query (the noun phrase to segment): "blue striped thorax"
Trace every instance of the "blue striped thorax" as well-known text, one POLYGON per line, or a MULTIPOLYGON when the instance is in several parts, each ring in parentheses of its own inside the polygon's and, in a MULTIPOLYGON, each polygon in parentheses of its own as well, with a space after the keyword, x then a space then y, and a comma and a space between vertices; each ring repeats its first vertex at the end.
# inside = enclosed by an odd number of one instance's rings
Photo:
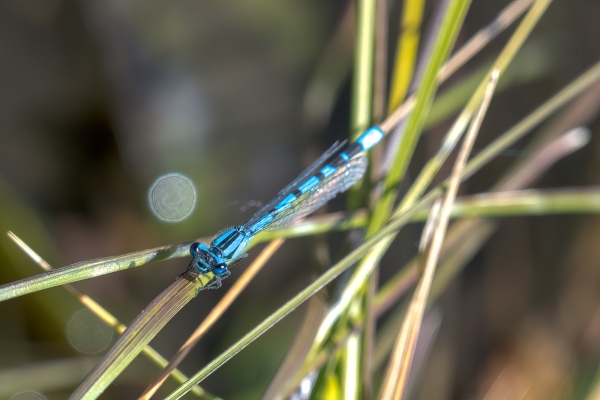
POLYGON ((196 267, 199 273, 204 274, 212 271, 216 276, 221 276, 227 273, 227 262, 235 259, 239 257, 247 245, 250 238, 249 234, 243 226, 238 226, 228 230, 221 234, 211 242, 210 248, 203 244, 198 242, 193 243, 190 248, 191 255, 198 261, 196 267))

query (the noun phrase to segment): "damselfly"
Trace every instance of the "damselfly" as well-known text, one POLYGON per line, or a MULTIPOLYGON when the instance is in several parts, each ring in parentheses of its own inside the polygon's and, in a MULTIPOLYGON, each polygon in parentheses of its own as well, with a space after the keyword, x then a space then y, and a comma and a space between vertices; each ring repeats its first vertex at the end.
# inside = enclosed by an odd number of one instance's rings
POLYGON ((371 127, 354 142, 346 146, 346 141, 335 144, 321 156, 299 176, 287 186, 272 200, 255 214, 251 218, 247 223, 227 230, 216 237, 208 247, 202 243, 194 242, 189 249, 193 258, 188 269, 195 269, 201 274, 212 272, 215 277, 214 283, 208 285, 204 288, 217 288, 221 286, 221 281, 230 275, 229 267, 244 257, 243 251, 253 236, 264 230, 273 230, 290 225, 319 208, 338 194, 347 190, 363 176, 367 167, 367 159, 363 153, 371 148, 384 137, 384 132, 379 127, 371 127))

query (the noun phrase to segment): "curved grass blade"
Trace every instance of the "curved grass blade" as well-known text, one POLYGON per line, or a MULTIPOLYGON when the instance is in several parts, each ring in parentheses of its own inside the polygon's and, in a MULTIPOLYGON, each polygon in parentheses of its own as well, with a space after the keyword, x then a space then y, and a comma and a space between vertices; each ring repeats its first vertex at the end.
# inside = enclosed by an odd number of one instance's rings
MULTIPOLYGON (((597 106, 589 106, 596 103, 600 93, 598 83, 591 88, 557 118, 555 123, 534 139, 524 160, 518 160, 514 168, 494 186, 493 190, 513 190, 524 187, 537 178, 536 174, 541 174, 545 168, 567 153, 575 150, 587 142, 587 134, 575 129, 555 140, 556 133, 580 123, 585 123, 594 117, 598 112, 597 106)), ((474 219, 460 222, 454 226, 449 234, 453 241, 458 242, 463 249, 454 250, 453 255, 442 264, 440 271, 432 288, 432 298, 435 298, 448 283, 473 256, 496 228, 496 223, 488 220, 474 219)), ((593 77, 597 66, 592 68, 558 95, 555 100, 569 98, 570 90, 585 82, 594 83, 586 79, 593 77)), ((386 348, 391 347, 391 341, 385 339, 387 335, 382 335, 379 346, 377 359, 382 360, 387 352, 386 348)), ((546 199, 538 201, 532 198, 529 205, 533 208, 545 208, 544 204, 546 199)), ((581 206, 583 210, 587 205, 580 204, 578 199, 566 200, 575 208, 581 206)), ((411 284, 407 281, 399 283, 401 288, 411 284)), ((549 194, 548 200, 554 196, 549 194)), ((512 196, 512 192, 505 195, 512 196)), ((545 108, 540 106, 539 111, 545 108)), ((559 195, 567 193, 555 193, 559 195)), ((549 101, 548 106, 553 102, 549 101)), ((580 194, 585 197, 585 193, 580 194)), ((571 207, 565 204, 567 208, 571 207)))
MULTIPOLYGON (((78 300, 98 317, 102 321, 114 329, 120 336, 127 328, 124 324, 120 323, 115 317, 91 298, 75 289, 72 285, 67 284, 62 286, 75 296, 78 300)), ((53 270, 47 262, 25 243, 13 233, 9 231, 7 234, 31 259, 43 269, 47 271, 53 270)), ((162 369, 167 365, 167 360, 151 347, 148 345, 143 348, 142 353, 162 369)), ((177 369, 172 369, 170 375, 177 383, 182 383, 189 378, 177 369)), ((198 386, 191 392, 195 395, 207 399, 214 399, 214 397, 198 386)))
POLYGON ((163 246, 117 256, 106 257, 80 262, 8 284, 0 286, 0 301, 6 300, 45 289, 66 284, 140 266, 149 263, 179 257, 189 256, 189 247, 192 242, 180 244, 163 246))
MULTIPOLYGON (((189 390, 250 343, 298 306, 305 300, 341 273, 367 251, 369 247, 406 223, 410 217, 416 215, 416 209, 412 209, 398 216, 378 234, 369 239, 353 252, 347 256, 340 262, 294 298, 264 321, 235 344, 210 363, 202 370, 196 374, 187 382, 170 395, 167 399, 174 399, 184 395, 189 390)), ((596 192, 584 202, 587 204, 593 204, 595 199, 600 193, 596 192)), ((424 203, 420 203, 420 207, 427 205, 424 203)), ((594 207, 599 207, 596 203, 594 207)))
MULTIPOLYGON (((587 188, 552 190, 528 190, 494 193, 463 197, 453 205, 452 217, 461 218, 465 216, 478 217, 490 217, 544 215, 579 213, 600 213, 600 188, 587 188)), ((446 236, 441 254, 444 258, 440 263, 431 291, 432 301, 438 297, 456 271, 470 259, 484 241, 493 231, 495 224, 491 220, 486 224, 473 225, 471 221, 459 221, 446 236)), ((375 299, 375 316, 379 317, 388 311, 417 281, 419 269, 417 263, 417 259, 413 259, 379 290, 375 299)), ((345 342, 351 331, 336 331, 336 337, 326 344, 309 364, 305 364, 295 377, 289 381, 282 397, 286 397, 293 388, 298 386, 303 377, 322 366, 345 342)), ((378 345, 374 364, 376 369, 387 358, 400 324, 396 324, 397 328, 390 327, 394 334, 390 340, 379 338, 378 343, 388 340, 388 346, 378 345)), ((413 221, 425 221, 430 210, 424 210, 416 214, 413 221)), ((363 323, 357 323, 352 330, 360 330, 363 323)), ((387 324, 383 330, 390 330, 387 324)))
POLYGON ((174 370, 189 353, 208 330, 222 315, 272 256, 281 246, 284 242, 284 239, 277 239, 268 245, 248 268, 244 272, 231 287, 215 307, 214 306, 209 314, 172 358, 164 369, 149 386, 140 397, 140 399, 150 399, 156 392, 174 370))
POLYGON ((71 395, 68 399, 96 399, 120 374, 177 312, 196 296, 196 293, 212 279, 212 274, 200 275, 194 271, 189 271, 181 276, 150 303, 136 318, 114 345, 80 385, 71 395))

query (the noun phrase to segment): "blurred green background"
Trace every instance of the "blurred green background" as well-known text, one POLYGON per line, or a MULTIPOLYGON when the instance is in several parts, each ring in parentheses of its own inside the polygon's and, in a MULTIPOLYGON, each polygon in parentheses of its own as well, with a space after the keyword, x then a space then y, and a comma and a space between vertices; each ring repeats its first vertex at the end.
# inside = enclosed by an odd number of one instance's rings
MULTIPOLYGON (((248 0, 147 2, 124 0, 5 0, 0 5, 0 231, 13 231, 55 267, 95 258, 211 236, 222 229, 246 221, 257 208, 241 206, 269 199, 337 139, 347 138, 353 37, 349 2, 248 0), (196 184, 196 210, 181 223, 159 221, 148 207, 148 190, 157 177, 172 172, 184 173, 196 184)), ((420 399, 484 398, 499 381, 517 392, 529 389, 530 398, 548 399, 567 381, 578 382, 594 372, 600 357, 600 223, 597 216, 552 216, 504 219, 500 229, 439 301, 440 329, 413 396, 420 399)), ((57 288, 0 303, 0 383, 0 397, 41 386, 47 399, 65 399, 102 353, 88 354, 73 343, 73 336, 95 323, 73 324, 82 306, 62 288, 57 288)), ((593 0, 555 0, 514 64, 512 84, 495 97, 475 147, 480 149, 599 59, 600 51, 600 2, 593 0)), ((315 255, 315 239, 290 239, 180 367, 187 375, 195 372, 310 282, 322 267, 315 255)), ((203 382, 205 388, 227 399, 256 399, 264 391, 298 328, 302 313, 297 311, 203 382)), ((126 325, 187 267, 186 259, 158 263, 77 283, 76 287, 99 302, 126 325)), ((600 128, 594 116, 589 123, 593 140, 582 150, 559 162, 536 186, 540 187, 586 186, 599 183, 600 142, 594 134, 600 128)), ((203 291, 150 344, 169 359, 225 291, 203 291)), ((108 399, 135 399, 159 372, 141 355, 103 396, 108 399)), ((0 238, 0 280, 2 284, 40 273, 39 269, 3 234, 0 238)), ((416 253, 421 226, 405 228, 383 262, 381 277, 384 281, 416 253)), ((459 45, 494 18, 508 2, 474 0, 459 39, 459 45)), ((472 193, 486 192, 525 144, 519 144, 467 182, 462 190, 472 193)), ((437 147, 451 120, 447 119, 422 138, 411 167, 412 177, 437 147)), ((444 86, 448 88, 488 62, 499 50, 510 33, 504 33, 444 86)), ((394 49, 401 2, 390 1, 390 49, 394 49)), ((331 234, 333 261, 341 255, 335 250, 344 235, 331 234)), ((249 261, 238 264, 224 286, 229 287, 249 261)), ((330 203, 329 210, 342 210, 345 205, 343 196, 330 203)), ((427 28, 437 2, 428 2, 425 18, 427 28)), ((83 336, 102 342, 100 326, 83 336)), ((588 103, 594 111, 600 104, 600 88, 588 103)), ((170 380, 160 394, 169 393, 175 386, 170 380)))

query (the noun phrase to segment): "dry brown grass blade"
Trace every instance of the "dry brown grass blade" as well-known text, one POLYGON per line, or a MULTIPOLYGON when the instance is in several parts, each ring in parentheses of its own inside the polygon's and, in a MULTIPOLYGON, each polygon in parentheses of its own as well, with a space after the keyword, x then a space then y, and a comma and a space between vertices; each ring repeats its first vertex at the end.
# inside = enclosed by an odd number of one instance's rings
POLYGON ((400 400, 404 393, 424 312, 426 307, 430 289, 439 255, 447 227, 453 202, 457 193, 461 175, 490 102, 498 79, 499 71, 495 70, 490 77, 484 98, 464 140, 453 168, 448 187, 440 211, 440 216, 428 247, 424 265, 424 271, 408 310, 387 369, 379 398, 383 400, 393 399, 400 400))
POLYGON ((246 270, 212 310, 209 314, 181 347, 169 362, 165 369, 160 373, 139 398, 142 399, 150 399, 165 381, 169 375, 189 353, 203 336, 223 314, 249 283, 285 241, 284 239, 278 239, 273 241, 265 248, 251 265, 246 270))
MULTIPOLYGON (((66 284, 61 286, 74 295, 80 302, 97 316, 101 320, 114 329, 118 334, 122 334, 128 327, 120 322, 110 313, 91 298, 75 289, 71 284, 66 284)), ((54 268, 17 236, 12 232, 8 230, 7 234, 36 264, 46 271, 50 271, 54 268)), ((148 357, 152 361, 163 369, 167 364, 167 360, 151 347, 148 345, 143 348, 142 353, 148 357)), ((179 383, 184 382, 189 378, 177 369, 172 369, 169 375, 179 383)), ((207 398, 212 398, 212 395, 208 395, 203 389, 198 386, 192 391, 195 395, 207 398)))

